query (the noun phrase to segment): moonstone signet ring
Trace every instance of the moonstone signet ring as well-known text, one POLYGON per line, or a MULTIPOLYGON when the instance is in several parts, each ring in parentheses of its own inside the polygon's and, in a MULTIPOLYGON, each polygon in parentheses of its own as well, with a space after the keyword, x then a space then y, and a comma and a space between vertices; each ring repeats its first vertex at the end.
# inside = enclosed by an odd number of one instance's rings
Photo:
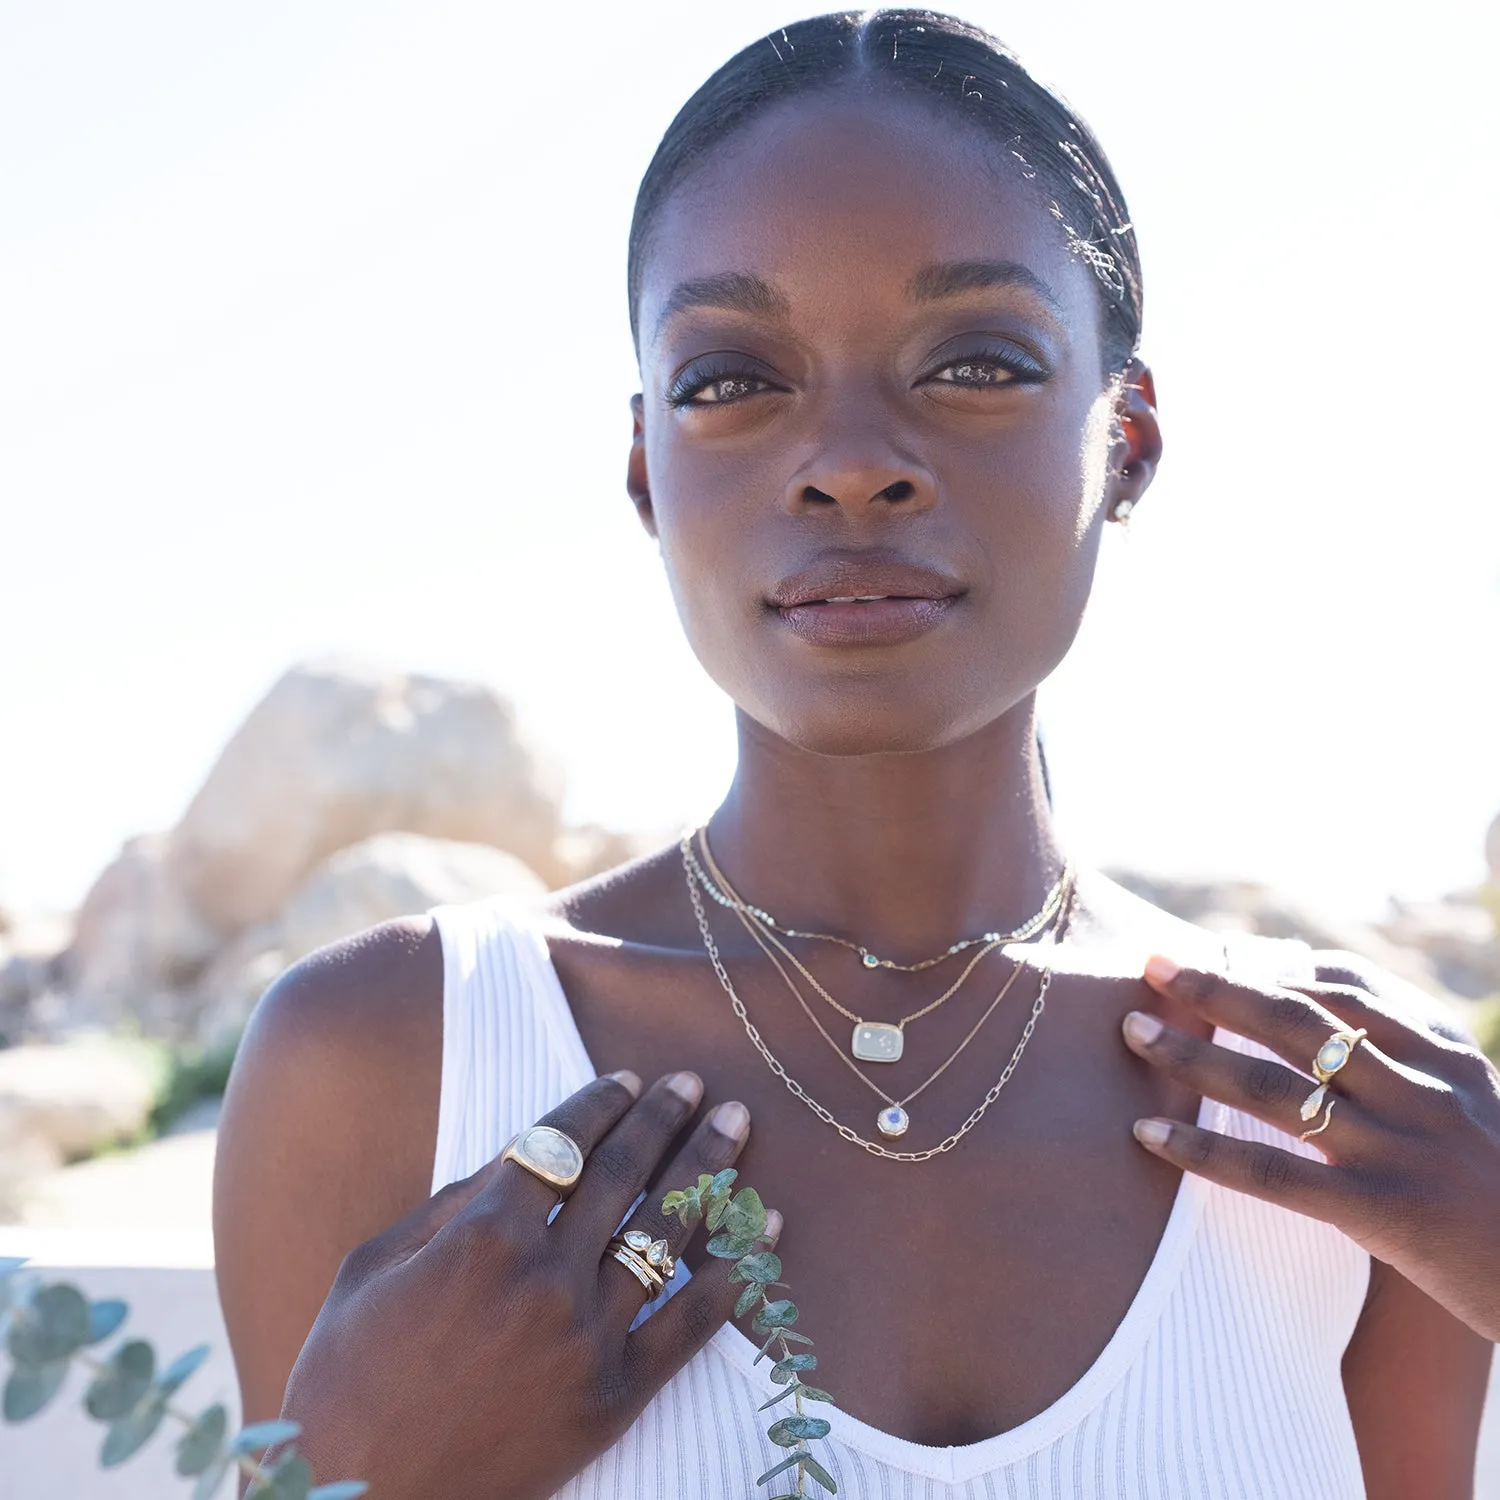
POLYGON ((583 1169, 583 1154, 576 1142, 562 1131, 543 1125, 533 1125, 513 1138, 502 1153, 501 1161, 512 1161, 553 1188, 561 1199, 565 1199, 575 1187, 583 1169))

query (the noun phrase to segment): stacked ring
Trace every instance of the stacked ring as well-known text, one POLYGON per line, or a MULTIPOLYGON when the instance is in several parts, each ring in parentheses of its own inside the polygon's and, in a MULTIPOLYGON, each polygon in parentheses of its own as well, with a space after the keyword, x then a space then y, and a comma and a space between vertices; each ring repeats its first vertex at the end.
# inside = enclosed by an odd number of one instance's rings
POLYGON ((1304 1121, 1313 1119, 1327 1102, 1322 1121, 1315 1127, 1301 1134, 1298 1139, 1303 1142, 1327 1129, 1335 1099, 1329 1088, 1332 1078, 1347 1063, 1356 1045, 1368 1035, 1367 1030, 1362 1028, 1355 1030, 1346 1029, 1335 1032, 1320 1048, 1314 1059, 1311 1070, 1318 1085, 1301 1104, 1300 1114, 1304 1121))
POLYGON ((675 1273, 675 1260, 665 1239, 654 1239, 643 1231, 628 1230, 610 1239, 608 1250, 610 1255, 633 1273, 651 1298, 658 1296, 675 1273))

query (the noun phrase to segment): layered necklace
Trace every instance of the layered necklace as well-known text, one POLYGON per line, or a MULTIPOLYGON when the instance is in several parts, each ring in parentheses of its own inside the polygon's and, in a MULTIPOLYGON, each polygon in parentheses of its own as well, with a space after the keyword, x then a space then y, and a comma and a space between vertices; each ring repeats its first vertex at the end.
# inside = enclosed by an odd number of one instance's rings
MULTIPOLYGON (((695 836, 703 856, 694 849, 695 835, 685 833, 680 844, 689 897, 710 962, 752 1044, 789 1090, 843 1138, 874 1155, 897 1161, 922 1162, 951 1150, 979 1121, 1012 1076, 1042 1014, 1053 969, 1045 964, 1038 992, 1019 1039, 1000 1076, 962 1125, 937 1146, 921 1151, 897 1151, 863 1137, 839 1120, 792 1078, 761 1037, 733 985, 717 949, 701 897, 703 888, 716 893, 720 904, 732 909, 779 973, 826 1042, 852 1072, 887 1104, 876 1117, 877 1130, 887 1137, 901 1137, 911 1121, 905 1107, 955 1062, 1002 1000, 1025 966, 1018 959, 1001 989, 958 1047, 919 1087, 899 1101, 886 1094, 830 1036, 777 955, 785 956, 828 1003, 855 1022, 853 1056, 860 1057, 861 1028, 880 1028, 901 1038, 906 1023, 932 1011, 954 994, 982 957, 1014 936, 996 933, 963 943, 963 947, 982 946, 955 983, 935 1001, 896 1024, 866 1022, 836 1002, 775 934, 794 935, 794 930, 771 926, 764 912, 741 899, 715 863, 703 829, 695 836)), ((1039 913, 1016 931, 1033 936, 1052 923, 1048 935, 1053 946, 1062 941, 1077 880, 1069 861, 1039 913)), ((921 965, 885 965, 910 970, 934 965, 962 949, 957 945, 921 965)), ((864 955, 871 951, 853 942, 824 934, 799 934, 838 942, 864 955)), ((880 1056, 863 1060, 894 1061, 896 1057, 880 1056)), ((866 1050, 881 1050, 871 1038, 866 1050)))

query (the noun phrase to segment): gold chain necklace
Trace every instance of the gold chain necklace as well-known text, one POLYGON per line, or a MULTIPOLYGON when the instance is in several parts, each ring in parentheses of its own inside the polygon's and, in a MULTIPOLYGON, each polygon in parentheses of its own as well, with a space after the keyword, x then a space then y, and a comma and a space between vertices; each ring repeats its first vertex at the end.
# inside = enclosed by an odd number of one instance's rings
MULTIPOLYGON (((693 864, 699 882, 717 904, 732 909, 741 906, 768 927, 788 938, 814 940, 834 943, 857 953, 866 968, 885 968, 906 972, 918 972, 933 967, 974 946, 1026 940, 1037 932, 1055 909, 1061 897, 1063 878, 1062 874, 1049 892, 1041 911, 1009 933, 991 932, 955 942, 937 955, 909 964, 879 957, 864 945, 835 934, 799 930, 784 926, 763 908, 747 903, 712 879, 690 847, 685 856, 693 864)), ((704 848, 708 850, 706 827, 701 832, 704 848)))
MULTIPOLYGON (((717 977, 751 1041, 775 1076, 779 1077, 791 1093, 809 1107, 825 1123, 833 1127, 842 1138, 873 1155, 893 1161, 922 1162, 952 1150, 977 1123, 1010 1080, 1043 1011, 1046 993, 1052 976, 1052 966, 1045 965, 1039 991, 1018 1042, 998 1080, 959 1128, 936 1146, 922 1151, 894 1151, 864 1138, 840 1121, 791 1077, 760 1036, 731 982, 709 928, 693 867, 688 835, 684 835, 680 844, 689 896, 706 950, 717 977)), ((1069 878, 1051 945, 1055 947, 1065 931, 1074 887, 1069 878)))
MULTIPOLYGON (((927 1005, 893 1023, 867 1021, 838 1002, 784 942, 756 914, 757 909, 744 902, 718 866, 707 839, 706 829, 699 829, 697 836, 712 878, 731 899, 734 913, 771 959, 801 1001, 801 993, 766 946, 763 936, 794 966, 813 989, 827 1004, 854 1023, 849 1050, 852 1057, 860 1061, 892 1065, 904 1055, 904 1026, 929 1014, 955 995, 980 961, 1002 943, 1000 937, 984 945, 968 962, 957 979, 940 995, 927 1005)), ((702 866, 694 862, 694 875, 701 881, 702 866)), ((876 1089, 891 1105, 898 1103, 876 1089)), ((824 1036, 828 1033, 813 1019, 824 1036)))

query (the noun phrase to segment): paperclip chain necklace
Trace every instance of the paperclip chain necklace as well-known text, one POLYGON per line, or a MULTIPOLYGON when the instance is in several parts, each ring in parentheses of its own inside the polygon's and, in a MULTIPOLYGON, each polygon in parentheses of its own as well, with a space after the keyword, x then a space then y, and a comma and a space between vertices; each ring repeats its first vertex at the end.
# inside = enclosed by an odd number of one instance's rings
MULTIPOLYGON (((1020 1038, 1001 1075, 963 1124, 936 1146, 922 1151, 895 1151, 864 1138, 839 1120, 790 1076, 760 1036, 735 990, 720 956, 707 920, 691 856, 690 835, 684 834, 680 844, 689 896, 706 951, 717 977, 751 1041, 775 1076, 779 1077, 791 1093, 809 1107, 825 1123, 833 1127, 842 1138, 873 1155, 893 1161, 923 1162, 952 1150, 974 1128, 1012 1076, 1041 1016, 1052 974, 1051 965, 1045 966, 1039 990, 1020 1038)), ((1052 929, 1052 946, 1057 946, 1065 932, 1074 889, 1071 877, 1066 887, 1056 927, 1052 929)))
MULTIPOLYGON (((1050 891, 1040 912, 1009 933, 991 932, 955 942, 937 955, 909 964, 879 957, 863 944, 834 934, 793 929, 778 922, 765 909, 744 902, 725 885, 721 887, 700 864, 694 851, 689 847, 685 856, 692 864, 699 882, 717 904, 729 909, 743 908, 769 928, 788 938, 814 940, 833 943, 856 952, 866 968, 884 968, 906 972, 919 972, 945 962, 948 958, 975 946, 1026 940, 1040 930, 1055 910, 1061 897, 1063 878, 1061 874, 1050 891)), ((707 836, 705 829, 700 832, 707 852, 707 836)))
MULTIPOLYGON (((894 1065, 904 1055, 904 1033, 906 1025, 931 1013, 955 995, 981 960, 1004 941, 999 936, 982 946, 966 965, 956 980, 935 1000, 893 1023, 867 1021, 838 1002, 757 913, 758 909, 745 902, 715 862, 705 827, 698 829, 697 838, 713 881, 730 897, 735 914, 768 956, 801 1002, 801 993, 766 946, 765 938, 787 959, 826 1003, 854 1024, 848 1052, 857 1061, 894 1065)), ((875 1088, 894 1108, 908 1101, 896 1101, 875 1088)), ((702 883, 702 866, 694 861, 694 876, 702 883)), ((828 1034, 814 1017, 814 1021, 825 1038, 828 1034)))

